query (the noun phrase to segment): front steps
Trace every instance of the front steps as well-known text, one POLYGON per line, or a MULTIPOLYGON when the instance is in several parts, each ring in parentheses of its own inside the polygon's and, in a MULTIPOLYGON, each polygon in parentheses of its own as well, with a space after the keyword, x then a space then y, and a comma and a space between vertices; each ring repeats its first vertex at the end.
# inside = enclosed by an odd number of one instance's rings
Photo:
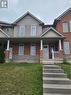
POLYGON ((66 74, 64 74, 64 72, 59 66, 52 64, 46 64, 48 65, 43 65, 43 95, 71 95, 71 80, 68 79, 66 74))

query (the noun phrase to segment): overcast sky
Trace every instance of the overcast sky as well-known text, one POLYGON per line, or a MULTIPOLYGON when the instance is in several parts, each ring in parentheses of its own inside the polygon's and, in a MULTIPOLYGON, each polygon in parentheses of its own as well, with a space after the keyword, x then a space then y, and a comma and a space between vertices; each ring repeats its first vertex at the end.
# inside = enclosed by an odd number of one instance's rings
POLYGON ((44 22, 44 23, 48 24, 52 24, 54 19, 57 17, 63 12, 70 7, 71 7, 71 0, 8 0, 8 8, 0 8, 0 21, 12 22, 16 20, 17 18, 21 16, 28 11, 29 11, 34 15, 44 22))

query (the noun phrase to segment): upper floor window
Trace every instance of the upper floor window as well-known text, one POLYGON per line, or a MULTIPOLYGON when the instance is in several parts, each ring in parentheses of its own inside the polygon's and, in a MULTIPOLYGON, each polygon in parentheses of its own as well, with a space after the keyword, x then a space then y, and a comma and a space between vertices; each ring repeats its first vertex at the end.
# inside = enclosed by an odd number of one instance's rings
POLYGON ((19 29, 19 35, 18 33, 19 37, 24 37, 25 33, 25 26, 20 26, 19 29))
POLYGON ((70 33, 71 31, 71 20, 69 24, 70 24, 70 33))
POLYGON ((68 24, 69 23, 65 22, 63 24, 63 32, 68 32, 68 24))
POLYGON ((36 36, 36 25, 32 25, 31 28, 31 36, 36 36))

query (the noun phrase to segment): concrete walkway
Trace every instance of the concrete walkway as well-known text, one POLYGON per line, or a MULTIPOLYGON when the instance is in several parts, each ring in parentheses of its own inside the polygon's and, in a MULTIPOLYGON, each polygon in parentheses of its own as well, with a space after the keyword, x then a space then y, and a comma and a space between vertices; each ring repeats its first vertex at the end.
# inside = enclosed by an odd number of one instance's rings
POLYGON ((68 79, 66 74, 64 74, 64 71, 58 66, 53 64, 49 64, 45 65, 44 63, 43 68, 43 95, 71 95, 71 80, 68 79))

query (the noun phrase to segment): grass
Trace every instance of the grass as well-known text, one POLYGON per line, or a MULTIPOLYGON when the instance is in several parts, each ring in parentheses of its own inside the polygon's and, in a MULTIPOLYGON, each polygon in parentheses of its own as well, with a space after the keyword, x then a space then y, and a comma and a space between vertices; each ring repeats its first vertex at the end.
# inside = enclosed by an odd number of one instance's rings
POLYGON ((13 64, 9 63, 11 64, 0 64, 0 95, 42 95, 42 65, 38 64, 13 64))
POLYGON ((66 63, 62 63, 61 65, 60 63, 61 68, 65 70, 64 71, 67 75, 67 77, 71 79, 71 64, 66 63))

